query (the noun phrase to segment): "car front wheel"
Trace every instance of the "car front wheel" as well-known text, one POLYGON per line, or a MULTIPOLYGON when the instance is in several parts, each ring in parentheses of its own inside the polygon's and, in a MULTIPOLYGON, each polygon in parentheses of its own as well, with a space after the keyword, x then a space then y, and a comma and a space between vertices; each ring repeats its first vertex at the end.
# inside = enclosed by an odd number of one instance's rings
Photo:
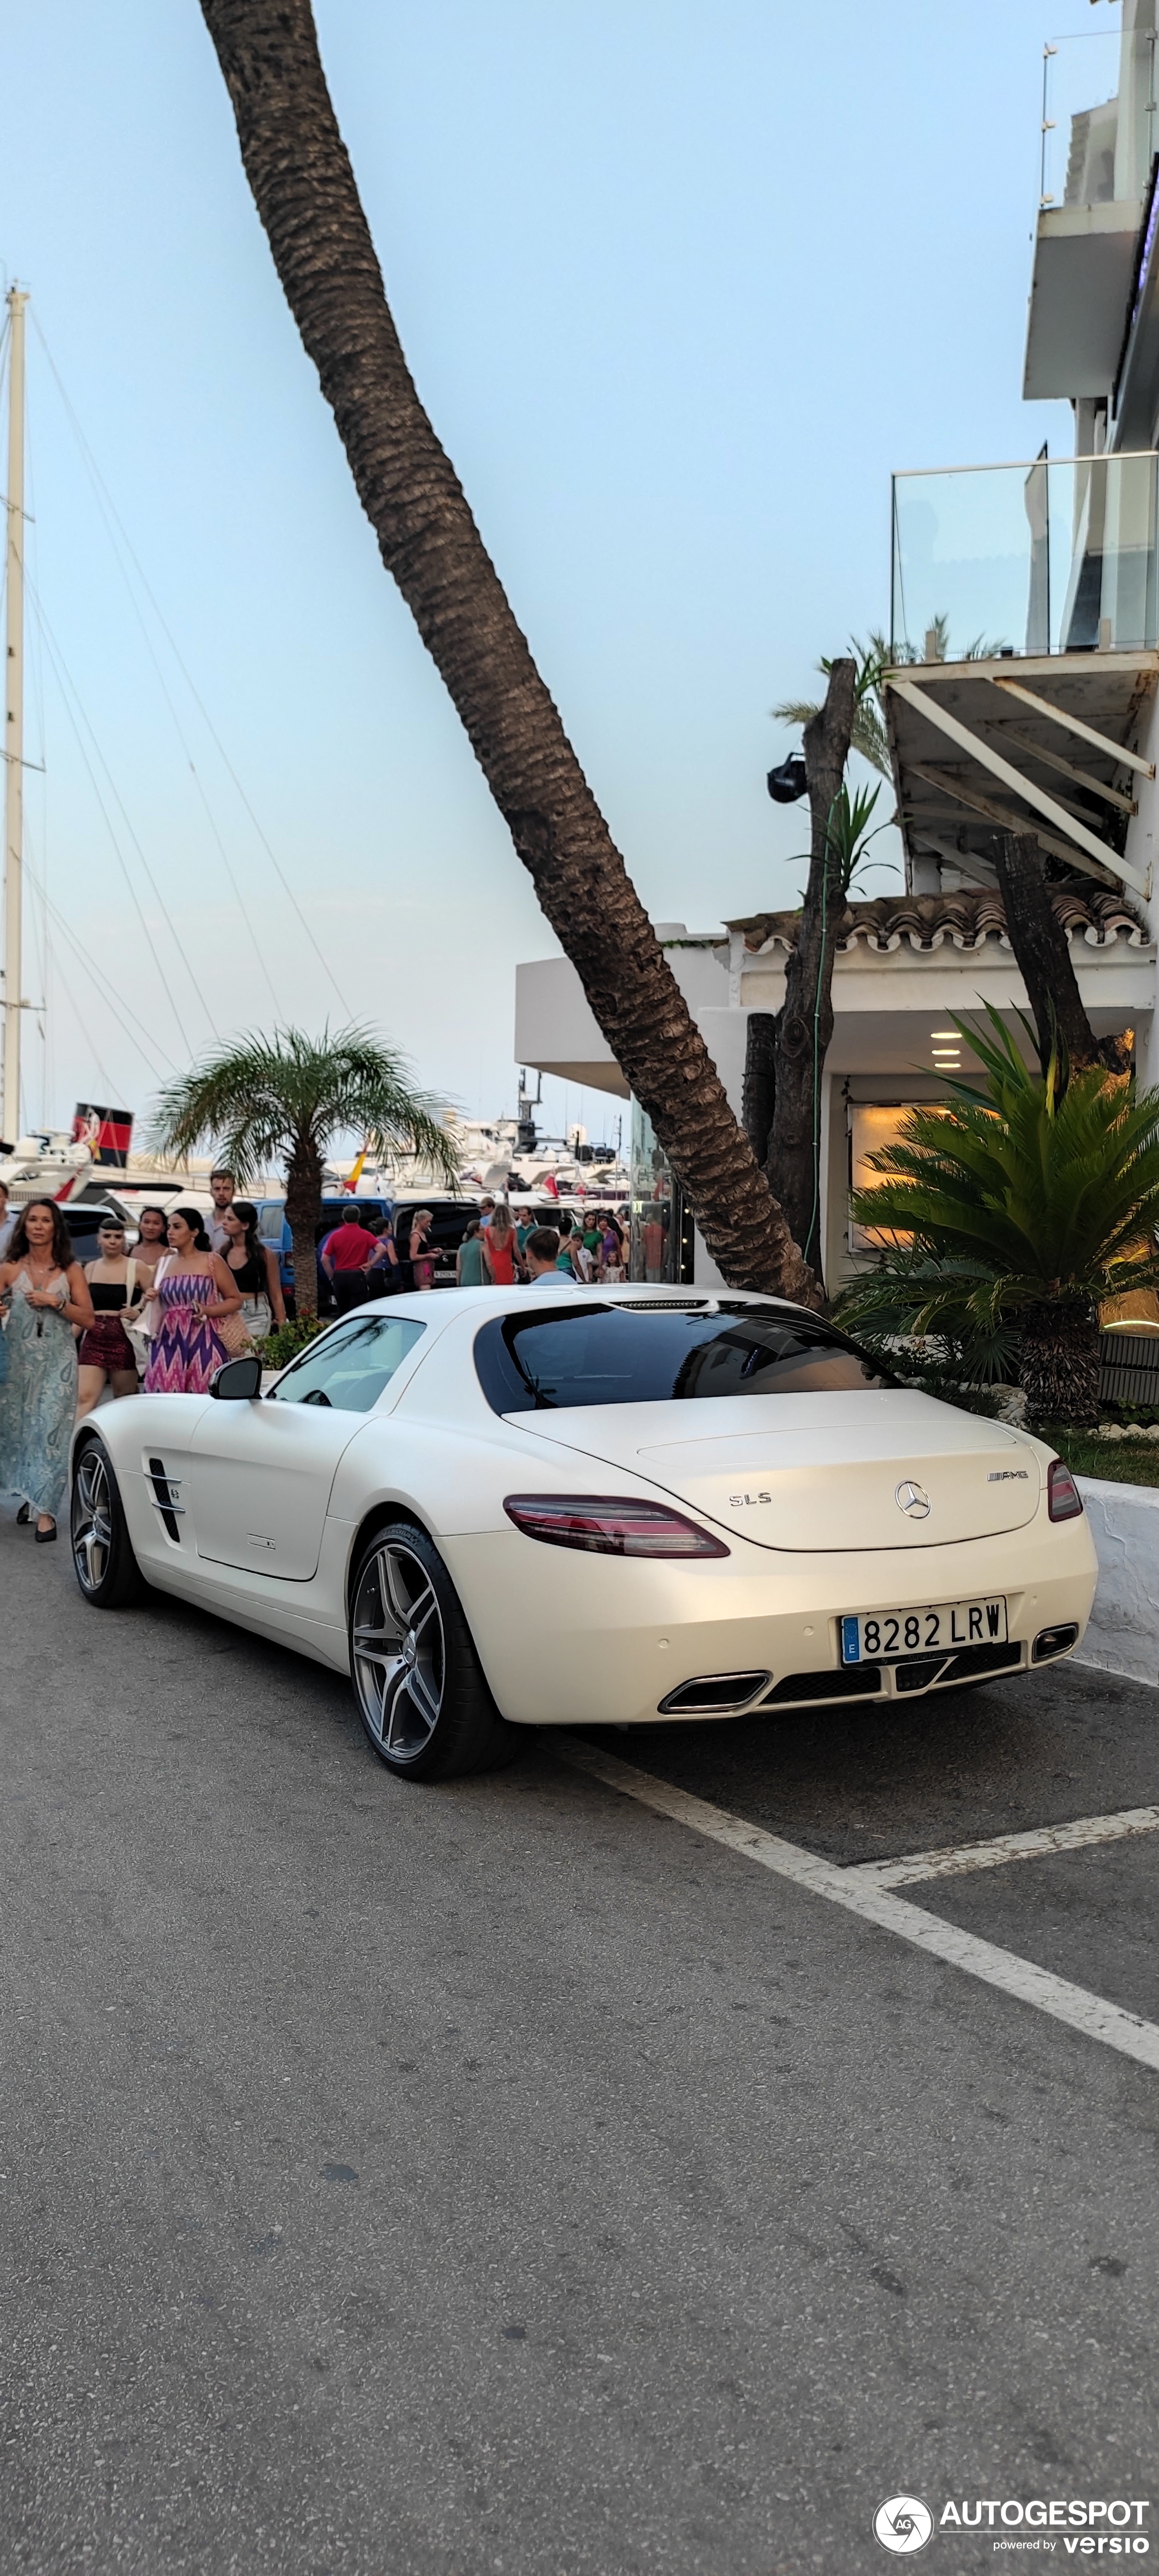
POLYGON ((489 1691, 467 1623, 447 1569, 426 1533, 401 1521, 374 1533, 359 1558, 351 1593, 350 1634, 351 1671, 361 1719, 376 1755, 395 1772, 416 1780, 445 1779, 500 1766, 515 1757, 519 1733, 500 1716, 489 1691))
POLYGON ((107 1453, 99 1438, 92 1436, 79 1447, 74 1460, 70 1512, 70 1535, 74 1568, 82 1595, 93 1606, 104 1609, 126 1607, 138 1599, 145 1587, 132 1549, 116 1478, 107 1453))

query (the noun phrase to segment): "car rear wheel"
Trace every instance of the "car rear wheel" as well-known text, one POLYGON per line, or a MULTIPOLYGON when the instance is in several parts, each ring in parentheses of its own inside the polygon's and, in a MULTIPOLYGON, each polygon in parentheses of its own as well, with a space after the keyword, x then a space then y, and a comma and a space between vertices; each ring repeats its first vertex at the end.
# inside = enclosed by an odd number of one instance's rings
POLYGON ((145 1587, 132 1549, 115 1475, 103 1443, 93 1435, 79 1447, 74 1460, 70 1512, 70 1534, 74 1568, 82 1595, 93 1606, 104 1609, 126 1607, 139 1599, 145 1587))
POLYGON ((361 1718, 375 1754, 395 1772, 416 1780, 445 1779, 499 1766, 513 1759, 519 1744, 518 1732, 500 1716, 487 1685, 467 1623, 445 1565, 428 1536, 414 1525, 400 1521, 376 1532, 363 1549, 352 1586, 350 1624, 351 1671, 361 1718))

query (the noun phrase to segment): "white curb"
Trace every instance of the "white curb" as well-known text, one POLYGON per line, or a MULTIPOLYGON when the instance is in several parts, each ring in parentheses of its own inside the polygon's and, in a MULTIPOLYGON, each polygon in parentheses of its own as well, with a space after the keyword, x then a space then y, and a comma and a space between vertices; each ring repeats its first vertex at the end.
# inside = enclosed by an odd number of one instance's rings
POLYGON ((1090 1624, 1074 1661, 1121 1675, 1159 1688, 1159 1489, 1080 1477, 1078 1481, 1099 1558, 1099 1580, 1090 1624))

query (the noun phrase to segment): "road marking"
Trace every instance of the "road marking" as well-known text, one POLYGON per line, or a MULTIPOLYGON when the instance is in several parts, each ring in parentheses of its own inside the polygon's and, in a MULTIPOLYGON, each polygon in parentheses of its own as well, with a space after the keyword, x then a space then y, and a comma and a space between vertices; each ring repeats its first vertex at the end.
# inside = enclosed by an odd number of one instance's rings
POLYGON ((1151 1806, 1005 1835, 971 1845, 942 1848, 885 1861, 855 1865, 848 1874, 863 1884, 892 1889, 926 1879, 988 1869, 1010 1861, 1036 1858, 1159 1830, 1159 1806, 1151 1806))
POLYGON ((1011 1953, 956 1928, 864 1878, 860 1869, 843 1869, 577 1739, 562 1734, 553 1737, 553 1748, 561 1759, 629 1798, 828 1900, 1078 2031, 1159 2072, 1159 2028, 1011 1953))

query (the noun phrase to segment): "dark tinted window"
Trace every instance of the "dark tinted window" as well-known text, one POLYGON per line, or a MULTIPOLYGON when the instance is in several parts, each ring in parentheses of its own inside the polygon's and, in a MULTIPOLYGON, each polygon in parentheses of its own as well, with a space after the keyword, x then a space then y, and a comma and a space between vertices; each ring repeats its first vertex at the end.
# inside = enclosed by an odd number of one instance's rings
MULTIPOLYGON (((346 1200, 324 1200, 322 1204, 322 1217, 315 1227, 315 1237, 319 1247, 328 1236, 342 1222, 350 1203, 346 1200)), ((387 1213, 389 1203, 368 1198, 356 1201, 359 1222, 365 1227, 371 1218, 387 1213)))
POLYGON ((732 1305, 720 1300, 713 1311, 590 1305, 566 1313, 540 1307, 484 1324, 475 1341, 476 1367, 488 1401, 496 1412, 716 1397, 791 1394, 877 1388, 892 1382, 876 1363, 821 1320, 779 1308, 732 1305))
MULTIPOLYGON (((428 1245, 453 1252, 457 1251, 471 1218, 479 1216, 477 1203, 427 1201, 432 1210, 432 1223, 428 1231, 428 1245)), ((408 1204, 395 1209, 395 1237, 400 1249, 408 1243, 416 1205, 408 1204)))

